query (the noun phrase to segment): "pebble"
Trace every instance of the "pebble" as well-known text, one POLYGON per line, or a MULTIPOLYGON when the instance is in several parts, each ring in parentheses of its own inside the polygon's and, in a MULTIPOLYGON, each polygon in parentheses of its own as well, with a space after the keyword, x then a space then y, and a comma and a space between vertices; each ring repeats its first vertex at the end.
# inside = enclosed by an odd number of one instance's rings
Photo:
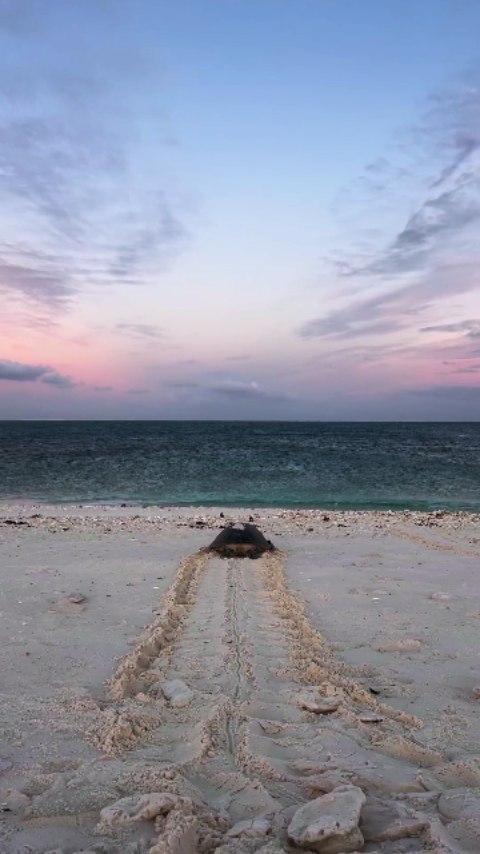
POLYGON ((66 598, 67 600, 73 604, 81 604, 85 602, 86 602, 87 597, 85 595, 78 592, 73 592, 69 594, 68 594, 66 598))
POLYGON ((363 723, 378 723, 383 722, 384 718, 380 715, 373 712, 367 712, 359 715, 359 721, 363 723))
POLYGON ((319 697, 317 692, 304 692, 297 696, 297 703, 300 708, 318 714, 329 714, 337 710, 341 702, 341 697, 337 696, 319 697))
POLYGON ((422 643, 420 640, 413 638, 407 638, 384 644, 378 647, 378 652, 416 652, 420 651, 422 647, 422 643))

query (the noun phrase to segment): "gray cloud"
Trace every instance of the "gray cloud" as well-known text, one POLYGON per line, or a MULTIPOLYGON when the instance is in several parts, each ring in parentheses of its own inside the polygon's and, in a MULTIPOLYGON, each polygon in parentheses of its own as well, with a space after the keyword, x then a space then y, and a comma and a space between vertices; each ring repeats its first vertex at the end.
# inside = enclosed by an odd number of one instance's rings
POLYGON ((137 338, 148 338, 158 340, 164 338, 164 333, 162 329, 152 324, 136 323, 118 323, 115 328, 121 333, 137 338))
POLYGON ((371 262, 364 266, 346 268, 345 276, 369 275, 396 275, 421 269, 440 243, 460 233, 467 227, 480 219, 480 181, 475 176, 461 181, 457 187, 427 199, 411 216, 402 230, 395 238, 387 249, 371 262))
POLYGON ((446 323, 426 326, 420 329, 421 332, 430 332, 465 333, 467 337, 474 338, 480 337, 480 320, 476 319, 465 319, 465 320, 453 323, 446 323))
POLYGON ((64 119, 58 116, 67 108, 62 97, 58 108, 58 115, 50 115, 46 118, 30 115, 28 111, 23 118, 5 119, 0 126, 0 185, 5 192, 32 205, 48 224, 63 236, 74 239, 86 234, 90 206, 99 201, 99 191, 93 182, 100 173, 121 173, 120 154, 115 153, 116 144, 109 134, 77 109, 64 119))
POLYGON ((192 381, 183 381, 179 380, 179 381, 172 380, 165 383, 168 387, 176 389, 184 389, 188 390, 191 389, 200 388, 199 383, 192 381))
MULTIPOLYGON (((336 267, 337 275, 345 281, 356 279, 370 287, 379 281, 398 282, 397 286, 381 294, 358 300, 347 306, 306 322, 299 331, 302 337, 322 337, 345 338, 389 334, 408 327, 439 300, 480 288, 477 258, 478 242, 473 228, 480 220, 480 88, 475 85, 459 90, 440 94, 431 99, 424 120, 411 130, 408 141, 410 148, 419 146, 423 153, 422 167, 416 178, 417 187, 423 183, 427 188, 423 201, 415 207, 402 229, 395 235, 386 248, 363 254, 359 262, 339 257, 336 267), (434 179, 426 180, 425 171, 432 168, 433 163, 438 173, 434 179), (462 259, 454 264, 450 258, 462 259)), ((391 176, 393 167, 385 157, 367 167, 366 174, 391 176)), ((384 202, 391 208, 394 204, 394 190, 389 180, 385 186, 384 202)), ((473 325, 449 330, 463 332, 468 338, 478 337, 478 327, 473 325)), ((360 290, 357 283, 350 291, 351 297, 360 290)))
POLYGON ((62 375, 55 371, 49 371, 45 373, 41 379, 42 382, 63 389, 72 388, 78 384, 73 381, 69 377, 62 375))
POLYGON ((48 369, 43 366, 31 365, 5 360, 0 360, 0 380, 27 381, 34 381, 40 378, 48 369))
POLYGON ((452 372, 462 374, 469 373, 480 374, 480 363, 475 365, 471 365, 457 368, 452 372))
POLYGON ((356 254, 350 250, 350 257, 340 252, 335 265, 340 276, 351 277, 402 276, 427 269, 450 246, 469 233, 473 246, 477 240, 472 228, 480 220, 480 87, 476 81, 435 94, 428 100, 425 114, 417 124, 401 133, 390 158, 380 157, 365 167, 364 175, 344 193, 341 202, 349 221, 349 243, 356 239, 359 248, 356 254), (406 193, 414 197, 413 209, 402 228, 388 240, 386 247, 374 246, 375 234, 365 237, 364 221, 367 213, 369 223, 381 222, 384 210, 387 215, 398 206, 404 207, 406 193), (424 198, 418 201, 418 190, 425 186, 424 198), (358 205, 363 212, 359 220, 358 205), (352 222, 352 213, 358 218, 352 222))
POLYGON ((127 394, 132 395, 143 395, 149 393, 149 389, 145 388, 135 387, 127 390, 127 394))
POLYGON ((7 292, 19 294, 33 302, 57 309, 66 307, 72 299, 76 290, 66 273, 53 269, 51 263, 45 260, 39 255, 36 259, 26 256, 24 263, 10 262, 4 258, 0 258, 0 292, 7 293, 7 292))
POLYGON ((209 397, 213 396, 225 399, 236 400, 283 402, 290 399, 286 396, 269 392, 261 387, 255 380, 247 381, 236 379, 226 378, 213 381, 203 380, 204 381, 177 380, 171 380, 164 384, 170 388, 187 392, 196 390, 200 393, 200 397, 209 397))
MULTIPOLYGON (((110 286, 121 280, 124 285, 145 282, 147 274, 157 274, 184 242, 187 233, 180 219, 180 205, 169 197, 163 186, 163 177, 153 169, 148 187, 135 178, 144 159, 143 136, 136 140, 136 125, 130 114, 130 100, 123 96, 142 69, 133 59, 127 66, 111 52, 102 53, 102 74, 75 73, 80 57, 66 47, 67 62, 60 54, 49 66, 9 66, 7 58, 0 58, 0 89, 4 104, 0 125, 0 191, 5 221, 10 216, 14 233, 19 217, 24 217, 23 239, 41 255, 45 247, 61 240, 64 258, 52 258, 47 270, 43 261, 35 262, 20 244, 14 247, 16 257, 12 262, 0 244, 0 255, 9 269, 0 269, 0 287, 53 311, 65 310, 82 289, 110 286)), ((21 24, 29 18, 33 8, 36 25, 43 27, 46 17, 40 5, 0 2, 0 24, 11 30, 21 28, 26 46, 36 29, 21 24)), ((155 101, 147 117, 158 136, 161 117, 155 101)), ((102 14, 102 4, 95 4, 95 13, 102 14)), ((150 152, 150 141, 145 141, 145 148, 150 152)))
POLYGON ((409 390, 405 393, 417 396, 436 398, 440 398, 444 401, 478 404, 480 404, 480 386, 456 385, 439 385, 409 390))
POLYGON ((402 329, 437 300, 476 289, 480 286, 480 274, 477 266, 474 262, 466 264, 446 265, 435 270, 418 283, 406 285, 398 289, 381 294, 334 311, 323 317, 307 321, 299 330, 300 336, 305 338, 322 337, 349 338, 355 336, 390 333, 402 329))
POLYGON ((437 179, 435 179, 431 185, 432 189, 438 187, 450 177, 473 153, 479 149, 480 145, 480 136, 476 137, 470 135, 464 136, 460 133, 455 140, 455 149, 452 161, 444 167, 437 179))
POLYGON ((476 79, 469 81, 435 94, 430 98, 425 116, 415 132, 422 144, 430 142, 434 155, 439 152, 445 156, 446 162, 438 177, 432 181, 431 187, 438 186, 450 178, 480 147, 480 87, 476 79))
POLYGON ((6 360, 0 360, 0 380, 5 380, 19 382, 33 382, 38 381, 64 389, 70 388, 76 385, 70 378, 61 374, 47 366, 37 365, 33 365, 6 360))
POLYGON ((171 247, 175 246, 186 237, 186 231, 183 225, 174 214, 165 198, 161 195, 152 216, 153 225, 139 225, 128 239, 128 242, 119 249, 111 269, 112 276, 123 280, 130 279, 136 275, 145 257, 149 257, 159 249, 164 253, 171 247))
POLYGON ((213 393, 222 397, 236 399, 257 400, 274 402, 275 401, 283 401, 287 400, 286 396, 270 393, 261 388, 259 384, 254 381, 247 382, 238 380, 230 380, 226 379, 211 384, 207 387, 213 393))

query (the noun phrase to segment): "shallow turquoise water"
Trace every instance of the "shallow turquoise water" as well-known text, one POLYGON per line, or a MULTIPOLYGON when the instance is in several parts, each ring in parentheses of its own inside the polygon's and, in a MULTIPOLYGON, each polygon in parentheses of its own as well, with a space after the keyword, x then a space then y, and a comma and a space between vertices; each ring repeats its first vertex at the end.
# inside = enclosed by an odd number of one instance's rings
POLYGON ((480 509, 480 423, 335 423, 247 422, 148 422, 0 422, 0 497, 60 501, 126 501, 146 503, 227 505, 234 506, 286 506, 362 508, 426 508, 480 509))

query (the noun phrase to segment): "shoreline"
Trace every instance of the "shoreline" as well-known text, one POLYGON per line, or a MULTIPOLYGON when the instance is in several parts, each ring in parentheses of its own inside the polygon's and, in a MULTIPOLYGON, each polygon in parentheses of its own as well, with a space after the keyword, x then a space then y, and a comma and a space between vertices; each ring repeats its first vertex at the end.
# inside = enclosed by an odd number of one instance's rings
POLYGON ((116 525, 152 529, 161 525, 165 527, 187 526, 201 528, 219 528, 232 523, 254 521, 259 527, 272 525, 309 534, 317 534, 333 528, 388 530, 400 527, 461 530, 471 528, 474 533, 476 526, 480 526, 480 512, 439 510, 431 511, 401 510, 333 510, 327 507, 323 508, 238 507, 199 505, 145 505, 123 502, 117 504, 103 503, 43 503, 27 500, 15 502, 0 500, 0 527, 17 523, 34 528, 49 527, 55 522, 68 524, 70 529, 90 524, 96 529, 106 523, 113 530, 116 525))
POLYGON ((45 512, 59 510, 66 512, 73 510, 90 511, 133 511, 144 514, 178 513, 196 515, 203 513, 224 513, 241 515, 256 513, 275 516, 279 513, 294 514, 305 514, 315 516, 327 513, 334 515, 378 515, 383 517, 432 518, 468 517, 480 519, 480 511, 466 508, 453 509, 443 506, 427 509, 419 509, 411 507, 339 507, 326 504, 321 506, 297 505, 230 504, 218 502, 214 503, 161 503, 125 500, 111 501, 74 501, 22 498, 11 499, 7 498, 0 498, 0 513, 17 511, 23 513, 41 510, 45 512))
POLYGON ((202 509, 212 511, 223 509, 240 512, 251 511, 296 511, 344 513, 360 513, 437 514, 471 514, 480 516, 480 505, 466 504, 451 506, 446 502, 366 502, 362 503, 338 502, 326 502, 321 504, 295 503, 283 503, 247 502, 243 503, 214 501, 184 501, 178 502, 123 498, 119 499, 56 499, 19 496, 0 498, 0 511, 4 506, 25 508, 36 507, 95 508, 102 507, 127 509, 161 510, 190 509, 194 511, 202 509))

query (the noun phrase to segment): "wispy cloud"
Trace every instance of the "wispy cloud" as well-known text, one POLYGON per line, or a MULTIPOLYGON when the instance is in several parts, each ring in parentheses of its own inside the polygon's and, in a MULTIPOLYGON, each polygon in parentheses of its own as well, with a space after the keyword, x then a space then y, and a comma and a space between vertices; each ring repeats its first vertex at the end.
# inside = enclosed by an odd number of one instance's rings
POLYGON ((137 275, 143 261, 162 249, 162 258, 168 256, 170 248, 176 248, 186 238, 186 229, 172 210, 163 193, 159 193, 159 197, 153 207, 150 223, 146 224, 140 221, 138 225, 132 225, 132 232, 116 253, 111 269, 112 276, 121 280, 130 279, 137 275))
POLYGON ((63 389, 72 388, 75 384, 70 378, 57 372, 49 366, 28 364, 7 360, 0 360, 0 380, 19 382, 35 382, 37 381, 63 389))
MULTIPOLYGON (((406 148, 417 147, 422 152, 416 176, 408 174, 417 199, 401 228, 383 246, 379 246, 379 234, 372 236, 377 245, 370 252, 339 257, 335 266, 343 305, 304 323, 299 330, 300 336, 306 338, 366 338, 387 335, 403 330, 417 331, 418 323, 442 301, 480 288, 478 245, 478 230, 480 222, 480 87, 475 84, 430 98, 424 119, 406 133, 399 156, 403 156, 406 148), (423 198, 418 202, 419 189, 423 186, 423 198), (437 174, 431 175, 433 163, 437 174), (359 298, 361 292, 369 295, 359 298)), ((367 181, 377 180, 377 190, 391 211, 395 209, 395 183, 390 180, 395 168, 387 158, 380 158, 366 168, 367 181)), ((476 326, 455 329, 474 338, 476 326)))
POLYGON ((428 107, 422 122, 413 130, 413 134, 417 137, 422 145, 430 141, 431 151, 435 156, 439 154, 446 159, 439 173, 431 182, 432 187, 438 187, 466 164, 474 153, 480 149, 480 89, 477 78, 465 80, 461 83, 433 94, 428 101, 428 107))
POLYGON ((243 399, 265 401, 276 402, 288 400, 286 396, 270 392, 261 387, 255 380, 245 381, 233 379, 226 379, 214 382, 207 386, 208 390, 221 397, 235 399, 243 399))
POLYGON ((55 268, 51 261, 43 258, 38 252, 34 258, 31 253, 25 253, 23 263, 16 263, 0 257, 0 292, 20 295, 30 302, 54 309, 64 308, 70 303, 75 294, 76 290, 69 278, 67 272, 55 268))
POLYGON ((184 380, 186 381, 178 380, 172 380, 165 382, 167 386, 174 389, 185 390, 189 390, 199 388, 200 386, 199 382, 184 380))
POLYGON ((50 227, 66 238, 80 238, 86 231, 88 209, 88 196, 93 201, 95 194, 92 178, 101 171, 117 169, 119 165, 109 149, 113 142, 103 139, 99 129, 82 127, 79 112, 72 121, 53 115, 43 118, 35 117, 27 112, 23 118, 4 119, 0 127, 0 183, 4 192, 31 205, 50 227))
POLYGON ((44 383, 63 389, 72 388, 78 384, 68 377, 58 373, 55 371, 49 370, 42 376, 41 381, 44 383))
MULTIPOLYGON (((0 56, 0 90, 4 100, 0 125, 0 190, 4 223, 11 220, 12 231, 21 216, 24 239, 40 256, 47 254, 49 246, 62 244, 62 257, 52 257, 48 265, 39 257, 35 262, 21 244, 9 248, 17 254, 13 262, 0 243, 0 288, 56 312, 67 309, 81 291, 117 284, 142 284, 148 274, 158 274, 186 239, 181 206, 165 188, 157 155, 148 183, 137 178, 144 167, 146 129, 136 139, 135 124, 129 114, 129 101, 120 95, 139 71, 133 62, 119 65, 114 53, 101 57, 105 67, 112 63, 114 74, 93 72, 74 73, 59 55, 51 64, 36 68, 35 61, 14 72, 0 56)), ((29 39, 37 38, 43 19, 42 5, 33 4, 27 15, 27 4, 0 4, 0 19, 12 39, 22 38, 28 50, 29 39), (31 21, 28 27, 21 26, 22 19, 31 21)), ((158 139, 158 123, 154 128, 158 139)))
POLYGON ((462 232, 466 227, 480 220, 480 180, 472 178, 451 190, 426 199, 410 218, 386 250, 382 251, 377 257, 365 266, 355 267, 346 270, 345 275, 352 276, 392 276, 421 270, 439 247, 444 249, 444 242, 451 239, 462 232))
POLYGON ((348 306, 331 312, 324 317, 316 318, 305 323, 299 330, 301 336, 306 338, 321 337, 349 338, 382 334, 397 331, 418 321, 419 316, 439 300, 480 288, 480 275, 479 264, 473 263, 444 266, 434 270, 418 282, 361 301, 355 302, 348 306))
POLYGON ((480 385, 436 385, 409 390, 406 393, 417 396, 439 398, 444 401, 459 402, 463 402, 475 404, 480 404, 480 385))
POLYGON ((476 363, 478 364, 474 364, 458 367, 453 370, 453 373, 462 374, 476 374, 480 375, 480 363, 476 363))
POLYGON ((139 323, 118 323, 115 328, 119 332, 135 338, 144 338, 158 340, 162 339, 164 336, 163 330, 159 327, 151 324, 139 323))
POLYGON ((454 150, 452 160, 443 168, 438 177, 431 184, 432 189, 439 187, 457 171, 471 156, 475 152, 480 148, 480 136, 474 136, 470 129, 464 137, 461 132, 454 138, 454 150))
POLYGON ((187 392, 193 392, 198 391, 203 397, 207 396, 240 401, 244 400, 264 402, 278 402, 291 400, 285 395, 271 392, 264 388, 255 380, 246 380, 226 377, 212 381, 208 379, 200 380, 172 380, 165 383, 169 388, 187 392))
POLYGON ((439 247, 444 249, 444 242, 458 235, 467 227, 477 222, 480 218, 480 179, 475 176, 462 177, 454 188, 427 198, 422 204, 410 217, 405 225, 388 247, 369 263, 363 266, 346 268, 345 276, 387 275, 391 276, 421 270, 439 247))
POLYGON ((466 336, 472 338, 476 338, 480 337, 480 320, 476 319, 466 319, 462 321, 451 323, 445 323, 434 325, 425 326, 420 329, 421 332, 435 332, 458 333, 465 333, 466 336))

